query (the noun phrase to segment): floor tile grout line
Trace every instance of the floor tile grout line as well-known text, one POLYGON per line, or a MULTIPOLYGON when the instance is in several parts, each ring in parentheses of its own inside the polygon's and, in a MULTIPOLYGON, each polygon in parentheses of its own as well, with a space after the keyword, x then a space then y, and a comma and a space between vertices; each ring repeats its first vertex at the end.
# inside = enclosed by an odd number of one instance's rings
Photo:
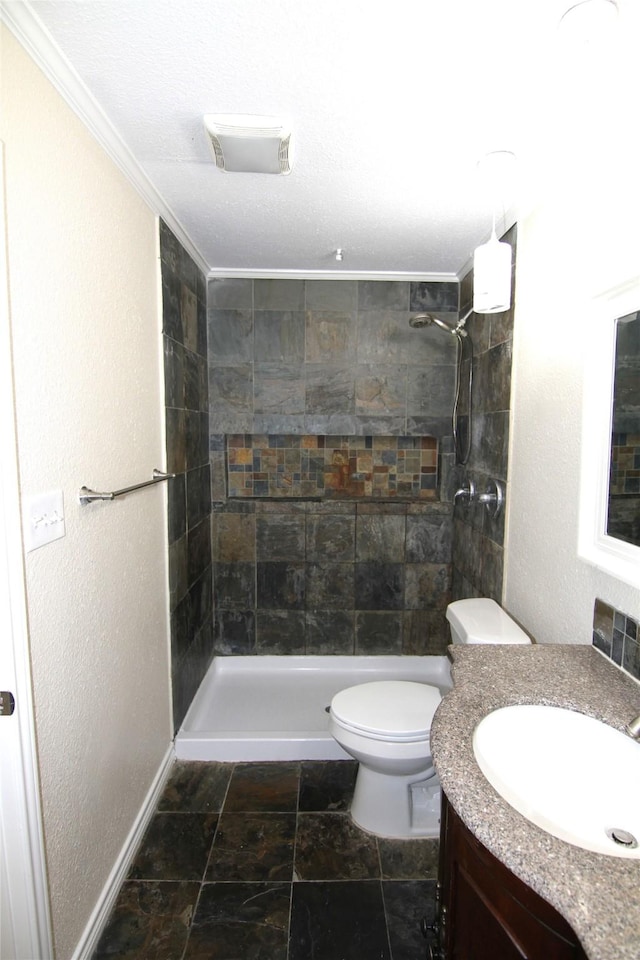
MULTIPOLYGON (((297 848, 300 800, 303 771, 303 762, 300 762, 298 768, 298 778, 295 809, 295 816, 294 837, 292 854, 291 875, 289 907, 286 936, 286 960, 289 960, 291 949, 291 937, 293 909, 294 884, 296 880, 296 854, 297 848)), ((306 543, 306 515, 305 517, 305 545, 306 543)))
POLYGON ((390 960, 393 960, 393 955, 389 927, 389 920, 388 916, 387 903, 385 895, 384 883, 381 876, 380 883, 380 889, 383 908, 385 927, 390 960))
POLYGON ((379 876, 381 881, 383 878, 382 857, 380 847, 379 839, 376 835, 375 842, 378 861, 379 876))
POLYGON ((321 878, 293 881, 297 884, 324 884, 356 884, 379 883, 383 881, 378 877, 350 878, 339 877, 329 879, 327 878, 321 878))
POLYGON ((235 762, 230 765, 231 767, 227 784, 222 801, 220 805, 220 809, 219 813, 221 815, 225 807, 231 783, 237 764, 235 762))
POLYGON ((216 811, 217 820, 210 848, 208 852, 202 877, 200 882, 202 887, 205 883, 206 877, 217 837, 223 812, 236 764, 232 764, 223 798, 218 811, 216 811))
POLYGON ((193 925, 197 912, 203 887, 202 881, 199 886, 198 894, 195 901, 191 918, 183 950, 181 956, 181 960, 184 958, 190 941, 193 925))
MULTIPOLYGON (((297 799, 296 799, 294 843, 293 848, 292 873, 292 892, 290 910, 290 916, 289 925, 291 922, 291 917, 293 897, 293 883, 297 881, 296 865, 298 845, 298 840, 300 821, 300 802, 302 775, 303 766, 301 762, 298 783, 297 799)), ((289 935, 290 933, 290 925, 289 927, 289 935)), ((289 953, 289 946, 287 951, 289 953)))
POLYGON ((195 919, 202 894, 208 869, 218 832, 223 811, 236 764, 232 764, 223 797, 218 810, 216 813, 217 818, 216 825, 211 843, 206 860, 203 873, 199 885, 198 894, 195 901, 186 939, 183 951, 181 955, 182 960, 185 956, 191 936, 195 919))

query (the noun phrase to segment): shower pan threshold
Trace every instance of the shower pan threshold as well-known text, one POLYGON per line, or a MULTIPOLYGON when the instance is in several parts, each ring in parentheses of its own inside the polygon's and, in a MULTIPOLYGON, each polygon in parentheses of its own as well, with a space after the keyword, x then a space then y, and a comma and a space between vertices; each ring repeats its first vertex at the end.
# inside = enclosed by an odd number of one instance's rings
POLYGON ((337 692, 349 686, 376 680, 409 680, 436 685, 444 695, 451 687, 449 660, 443 656, 230 656, 215 658, 194 698, 175 741, 175 756, 181 760, 204 760, 225 762, 348 759, 347 755, 328 732, 328 714, 326 709, 337 692))

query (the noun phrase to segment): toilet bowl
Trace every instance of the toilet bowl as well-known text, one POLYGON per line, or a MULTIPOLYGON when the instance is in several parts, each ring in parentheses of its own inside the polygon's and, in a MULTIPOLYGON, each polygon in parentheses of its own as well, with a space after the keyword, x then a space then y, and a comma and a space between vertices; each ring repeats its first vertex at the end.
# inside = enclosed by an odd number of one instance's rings
MULTIPOLYGON (((360 762, 351 808, 351 817, 358 826, 375 834, 388 837, 413 837, 410 787, 413 783, 432 780, 436 791, 437 785, 430 750, 430 727, 432 718, 441 698, 440 691, 434 686, 408 681, 375 681, 350 687, 335 695, 330 707, 329 730, 345 751, 360 762)), ((421 832, 420 836, 437 835, 437 821, 432 817, 432 834, 421 832)), ((439 801, 439 794, 432 801, 439 801)))
MULTIPOLYGON (((353 820, 358 826, 378 836, 393 838, 437 837, 439 833, 440 807, 440 787, 432 762, 430 748, 430 725, 441 698, 440 690, 435 686, 409 681, 374 681, 353 686, 339 692, 332 699, 329 714, 329 731, 348 754, 360 762, 350 811, 353 820)), ((529 644, 529 638, 495 601, 485 598, 455 601, 446 609, 453 643, 472 643, 529 644)))

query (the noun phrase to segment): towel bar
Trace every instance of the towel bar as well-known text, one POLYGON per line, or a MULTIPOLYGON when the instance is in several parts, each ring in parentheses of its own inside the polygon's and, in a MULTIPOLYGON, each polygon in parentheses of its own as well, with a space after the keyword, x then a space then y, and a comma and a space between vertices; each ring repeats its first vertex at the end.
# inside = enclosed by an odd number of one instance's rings
POLYGON ((94 501, 101 500, 112 500, 118 497, 134 491, 175 477, 176 474, 164 473, 154 468, 153 475, 153 479, 129 486, 115 491, 107 492, 98 492, 90 489, 85 486, 81 487, 79 493, 79 501, 81 505, 85 505, 94 501))

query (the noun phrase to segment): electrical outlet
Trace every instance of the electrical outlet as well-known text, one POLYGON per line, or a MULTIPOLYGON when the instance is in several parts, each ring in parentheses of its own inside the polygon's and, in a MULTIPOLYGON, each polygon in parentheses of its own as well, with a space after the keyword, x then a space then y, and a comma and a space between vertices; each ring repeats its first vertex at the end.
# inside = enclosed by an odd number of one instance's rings
POLYGON ((64 510, 63 495, 61 489, 26 497, 23 510, 23 526, 25 549, 29 552, 65 536, 64 510))

